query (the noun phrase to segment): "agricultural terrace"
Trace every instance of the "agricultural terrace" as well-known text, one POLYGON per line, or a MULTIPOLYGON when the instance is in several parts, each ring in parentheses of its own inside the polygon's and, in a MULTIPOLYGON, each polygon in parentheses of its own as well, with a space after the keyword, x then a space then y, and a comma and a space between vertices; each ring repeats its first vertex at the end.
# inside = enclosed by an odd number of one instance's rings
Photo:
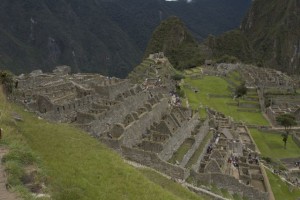
MULTIPOLYGON (((186 77, 182 82, 181 87, 184 91, 189 103, 189 106, 194 109, 203 109, 207 106, 225 114, 225 115, 230 116, 236 121, 242 121, 247 124, 262 125, 268 125, 268 121, 264 118, 260 111, 259 107, 257 94, 253 91, 250 91, 248 95, 242 99, 238 100, 233 98, 234 95, 232 89, 233 85, 223 78, 214 76, 205 76, 199 79, 194 79, 190 77, 186 77)), ((238 82, 234 78, 236 85, 238 82)))

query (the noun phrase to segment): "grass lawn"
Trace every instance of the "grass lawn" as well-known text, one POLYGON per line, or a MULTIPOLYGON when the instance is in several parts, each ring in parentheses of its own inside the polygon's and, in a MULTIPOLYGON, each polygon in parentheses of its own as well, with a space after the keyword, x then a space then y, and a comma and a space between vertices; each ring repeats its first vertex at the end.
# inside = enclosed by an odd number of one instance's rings
POLYGON ((10 141, 6 139, 12 135, 16 135, 28 144, 34 153, 38 156, 44 171, 47 175, 47 183, 52 199, 59 200, 95 200, 100 199, 111 200, 158 199, 187 199, 183 197, 165 190, 160 186, 150 181, 137 170, 126 164, 118 154, 107 148, 98 141, 84 132, 66 124, 52 124, 38 118, 31 113, 25 112, 24 108, 7 103, 0 90, 0 109, 3 113, 1 123, 5 122, 5 132, 2 145, 16 146, 15 141, 10 141), (10 112, 17 112, 22 118, 24 122, 12 122, 10 112), (13 131, 8 135, 10 127, 14 127, 17 132, 13 131))
POLYGON ((299 198, 300 198, 300 189, 295 189, 295 187, 292 191, 288 188, 292 188, 285 183, 277 176, 272 173, 268 170, 266 170, 266 172, 268 176, 270 184, 271 184, 272 190, 276 200, 295 200, 299 198))
POLYGON ((250 129, 251 134, 254 140, 263 156, 272 158, 273 159, 289 158, 294 157, 299 157, 300 155, 300 149, 293 141, 291 135, 288 139, 287 144, 287 149, 284 149, 284 143, 283 143, 281 135, 277 133, 265 133, 260 131, 256 129, 250 129))
POLYGON ((184 156, 192 146, 194 143, 195 142, 194 139, 193 139, 190 138, 186 139, 176 152, 175 152, 169 161, 171 163, 175 164, 177 160, 180 163, 182 160, 184 156))
POLYGON ((230 73, 229 73, 227 77, 234 85, 235 86, 237 86, 241 84, 241 77, 239 72, 238 71, 234 71, 230 73))
POLYGON ((186 168, 191 168, 193 164, 195 164, 199 158, 204 149, 204 148, 207 143, 213 136, 213 132, 211 130, 204 138, 202 142, 199 145, 197 149, 192 156, 188 162, 186 166, 186 168))
POLYGON ((192 109, 196 109, 200 106, 207 106, 225 114, 225 115, 233 117, 234 120, 239 121, 243 121, 249 124, 262 125, 268 125, 268 121, 263 117, 261 113, 245 112, 241 112, 237 111, 238 107, 232 105, 228 105, 228 103, 237 103, 232 98, 226 97, 221 98, 209 97, 209 94, 213 94, 230 96, 233 94, 229 90, 227 81, 219 77, 207 76, 202 79, 192 80, 194 79, 187 78, 184 80, 184 84, 183 88, 187 98, 189 99, 189 103, 192 109), (188 87, 198 88, 200 92, 196 93, 188 87))

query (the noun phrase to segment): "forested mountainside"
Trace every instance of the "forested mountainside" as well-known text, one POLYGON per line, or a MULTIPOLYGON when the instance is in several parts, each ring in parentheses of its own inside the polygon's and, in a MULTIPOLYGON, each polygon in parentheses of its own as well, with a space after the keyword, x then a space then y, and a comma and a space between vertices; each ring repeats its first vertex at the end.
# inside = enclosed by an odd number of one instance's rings
POLYGON ((48 72, 55 66, 64 64, 71 66, 74 72, 99 72, 103 74, 125 77, 142 58, 148 42, 154 29, 164 19, 173 15, 180 17, 198 41, 210 34, 218 35, 227 30, 237 27, 250 5, 251 0, 193 0, 190 4, 183 0, 169 2, 162 0, 128 0, 124 1, 118 0, 28 0, 2 0, 0 7, 0 67, 9 69, 15 73, 28 72, 35 69, 41 69, 48 72))
POLYGON ((170 17, 162 22, 154 31, 147 47, 145 54, 145 58, 150 54, 158 52, 164 52, 167 57, 172 65, 177 69, 182 70, 187 68, 191 68, 204 63, 205 58, 203 49, 200 45, 194 38, 191 33, 180 19, 176 17, 170 17))
POLYGON ((218 37, 209 37, 206 42, 211 48, 215 57, 216 57, 226 54, 238 57, 242 61, 255 63, 261 66, 275 68, 292 74, 300 72, 300 0, 289 0, 285 1, 275 0, 257 0, 253 2, 252 6, 243 21, 240 28, 226 33, 218 37))

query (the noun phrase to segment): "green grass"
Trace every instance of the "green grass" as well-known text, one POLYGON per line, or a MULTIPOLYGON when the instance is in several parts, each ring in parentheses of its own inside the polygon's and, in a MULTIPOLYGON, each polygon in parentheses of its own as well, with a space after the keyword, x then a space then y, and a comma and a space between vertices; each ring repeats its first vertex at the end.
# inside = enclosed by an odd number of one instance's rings
POLYGON ((169 192, 183 199, 188 200, 197 200, 206 199, 208 198, 201 197, 198 195, 194 193, 192 193, 187 189, 183 187, 179 184, 167 178, 152 170, 148 169, 139 169, 139 171, 151 181, 160 186, 169 192))
POLYGON ((212 192, 221 196, 223 196, 222 192, 217 186, 213 184, 212 186, 211 184, 211 190, 212 192))
POLYGON ((264 157, 269 157, 275 159, 287 158, 298 157, 300 156, 300 148, 294 142, 290 135, 289 139, 288 137, 287 145, 287 149, 284 149, 284 143, 283 143, 281 135, 277 133, 265 133, 260 131, 256 129, 250 129, 251 134, 261 153, 264 157))
POLYGON ((60 200, 90 200, 103 199, 107 200, 126 199, 185 199, 167 191, 150 181, 139 172, 132 167, 124 163, 120 156, 107 148, 99 142, 84 132, 66 124, 52 124, 38 118, 31 113, 25 112, 23 108, 6 103, 2 94, 0 92, 0 109, 7 113, 16 112, 22 117, 24 121, 10 124, 6 129, 14 125, 19 132, 12 134, 22 135, 23 139, 38 156, 47 175, 47 181, 50 193, 53 199, 60 200))
POLYGON ((171 163, 175 164, 177 160, 180 163, 182 160, 184 156, 192 146, 194 144, 194 140, 190 138, 186 139, 176 152, 175 152, 169 161, 171 163))
POLYGON ((241 77, 239 72, 237 71, 232 71, 234 72, 229 73, 227 77, 234 85, 232 86, 237 86, 241 84, 241 77))
POLYGON ((300 196, 300 189, 293 188, 285 183, 277 176, 272 173, 268 170, 266 170, 266 172, 268 176, 270 184, 271 184, 272 190, 276 200, 295 200, 299 198, 300 196))
MULTIPOLYGON (((31 182, 37 185, 41 185, 47 181, 47 178, 42 168, 40 160, 36 154, 32 150, 25 139, 23 135, 18 130, 15 122, 11 116, 11 107, 9 103, 7 103, 2 93, 1 84, 0 86, 0 127, 4 130, 2 138, 0 141, 0 147, 10 151, 3 157, 3 163, 8 176, 7 177, 7 184, 13 189, 11 190, 15 192, 25 200, 30 200, 34 199, 30 192, 29 188, 25 187, 22 181, 23 177, 27 176, 25 169, 29 167, 37 171, 36 175, 31 182)), ((47 189, 43 189, 42 192, 47 193, 47 189)))
POLYGON ((213 135, 214 134, 210 131, 203 139, 199 146, 188 162, 186 166, 186 168, 191 168, 193 164, 195 164, 203 151, 205 146, 210 139, 211 139, 213 135))
POLYGON ((187 98, 189 99, 189 103, 192 109, 196 109, 200 106, 207 106, 225 114, 225 115, 233 117, 234 120, 239 121, 243 121, 249 124, 262 125, 268 125, 268 121, 265 119, 261 113, 241 112, 237 111, 238 107, 236 106, 231 106, 226 103, 237 103, 231 98, 215 98, 209 97, 209 94, 227 95, 231 96, 232 94, 228 89, 228 82, 220 77, 207 76, 202 79, 194 80, 187 78, 184 80, 184 84, 183 88, 187 98), (199 90, 198 94, 189 89, 188 86, 200 89, 199 90))
POLYGON ((226 198, 230 198, 229 199, 233 197, 231 195, 228 191, 228 190, 222 188, 222 189, 219 190, 222 192, 222 196, 226 198))

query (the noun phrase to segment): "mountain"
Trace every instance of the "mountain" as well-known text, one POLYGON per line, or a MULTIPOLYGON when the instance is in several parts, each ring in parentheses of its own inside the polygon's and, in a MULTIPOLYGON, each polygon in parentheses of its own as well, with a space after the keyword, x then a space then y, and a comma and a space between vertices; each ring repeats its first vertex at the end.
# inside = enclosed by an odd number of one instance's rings
POLYGON ((28 72, 35 69, 41 69, 48 72, 55 66, 64 64, 71 66, 74 72, 99 72, 103 74, 125 77, 142 58, 145 49, 153 31, 163 19, 173 15, 180 17, 198 40, 205 38, 209 33, 217 35, 238 26, 250 4, 251 0, 194 0, 189 3, 182 0, 175 2, 160 0, 87 0, 83 1, 77 0, 2 0, 0 7, 0 67, 9 69, 16 73, 28 72))
POLYGON ((296 73, 300 73, 300 8, 300 0, 288 0, 284 1, 276 0, 255 0, 252 5, 248 13, 241 24, 240 29, 228 32, 218 37, 211 37, 206 40, 206 44, 211 48, 215 57, 226 54, 238 57, 241 61, 255 63, 261 66, 275 68, 292 74, 296 73))
POLYGON ((2 0, 0 8, 0 17, 1 21, 0 30, 0 64, 8 67, 16 73, 27 72, 36 69, 41 69, 47 71, 51 70, 55 65, 66 64, 72 66, 74 71, 91 72, 96 71, 105 74, 114 74, 118 76, 129 71, 128 66, 134 65, 142 54, 136 46, 131 41, 125 32, 106 16, 104 8, 97 1, 87 0, 83 3, 79 0, 65 1, 67 0, 29 0, 25 1, 15 0, 2 0), (120 70, 123 66, 124 71, 120 70))
POLYGON ((255 0, 253 4, 242 24, 241 30, 249 40, 257 54, 257 59, 265 66, 271 67, 273 66, 281 70, 291 73, 300 72, 300 0, 288 0, 284 1, 276 0, 255 0))
POLYGON ((170 17, 162 22, 155 30, 148 45, 146 50, 145 57, 146 57, 150 54, 157 52, 164 52, 167 57, 172 65, 177 69, 182 69, 194 67, 199 64, 201 64, 205 61, 201 54, 201 50, 197 41, 196 41, 180 19, 176 17, 170 17))

